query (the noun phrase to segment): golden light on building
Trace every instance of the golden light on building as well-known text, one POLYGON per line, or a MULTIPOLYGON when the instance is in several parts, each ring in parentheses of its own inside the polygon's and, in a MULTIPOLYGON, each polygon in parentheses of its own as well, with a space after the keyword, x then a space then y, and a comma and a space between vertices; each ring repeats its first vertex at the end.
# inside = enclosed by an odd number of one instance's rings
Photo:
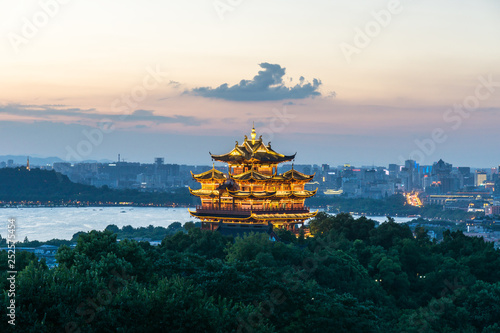
MULTIPOLYGON (((203 229, 216 230, 223 224, 240 228, 251 227, 260 225, 264 226, 271 225, 276 228, 283 228, 297 234, 307 219, 315 216, 317 212, 310 212, 308 208, 304 206, 305 199, 316 194, 317 189, 313 191, 304 190, 304 185, 312 180, 315 175, 306 175, 294 169, 292 163, 292 169, 281 174, 277 173, 279 163, 292 161, 296 155, 285 155, 277 153, 271 148, 271 144, 264 144, 261 135, 257 140, 255 128, 252 128, 250 140, 246 135, 242 144, 236 142, 235 146, 230 152, 220 155, 211 154, 213 160, 228 163, 228 174, 223 173, 214 167, 210 170, 200 174, 192 174, 193 178, 201 184, 201 189, 196 190, 190 189, 190 193, 201 198, 201 205, 196 207, 196 211, 190 211, 191 215, 201 220, 203 229)), ((304 229, 306 236, 309 231, 304 229)))

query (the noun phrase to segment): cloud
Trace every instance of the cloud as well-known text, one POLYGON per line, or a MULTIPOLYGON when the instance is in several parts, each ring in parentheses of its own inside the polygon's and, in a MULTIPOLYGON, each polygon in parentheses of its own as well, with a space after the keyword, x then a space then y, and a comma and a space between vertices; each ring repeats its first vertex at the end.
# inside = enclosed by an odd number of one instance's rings
POLYGON ((335 98, 337 95, 335 91, 330 91, 326 97, 329 98, 335 98))
POLYGON ((294 99, 302 99, 310 97, 320 96, 322 94, 317 90, 321 84, 320 80, 314 78, 312 83, 306 82, 304 77, 300 76, 299 83, 294 86, 290 87, 285 86, 283 79, 286 69, 277 64, 262 63, 258 65, 263 69, 251 80, 241 80, 239 84, 231 86, 225 83, 216 88, 206 87, 200 87, 184 92, 188 94, 210 98, 214 98, 235 101, 264 101, 294 99))
MULTIPOLYGON (((155 115, 154 111, 148 110, 135 110, 132 114, 123 116, 123 115, 117 117, 120 119, 126 121, 136 122, 139 121, 151 121, 157 123, 181 123, 187 125, 198 126, 202 124, 201 120, 195 117, 189 116, 176 115, 170 116, 165 116, 155 115)), ((117 115, 107 115, 112 119, 117 115)))
POLYGON ((100 121, 104 119, 119 122, 152 122, 157 124, 172 123, 178 123, 190 126, 199 126, 205 121, 196 117, 177 115, 167 116, 157 115, 151 110, 136 110, 130 114, 122 114, 122 115, 97 112, 95 109, 91 109, 69 108, 64 105, 34 105, 8 104, 6 105, 0 105, 0 114, 5 114, 24 117, 34 118, 40 121, 56 121, 63 117, 68 118, 76 123, 81 122, 82 119, 100 121))
POLYGON ((154 111, 150 110, 135 110, 132 114, 132 116, 139 116, 145 117, 152 116, 154 115, 154 111))
POLYGON ((170 80, 168 84, 170 86, 171 86, 176 89, 180 87, 181 85, 181 83, 177 81, 170 80))
POLYGON ((34 105, 12 104, 8 104, 0 106, 0 113, 18 116, 29 117, 33 117, 43 119, 47 119, 54 116, 69 116, 76 117, 85 115, 92 116, 96 114, 95 109, 91 109, 69 108, 64 105, 34 105))

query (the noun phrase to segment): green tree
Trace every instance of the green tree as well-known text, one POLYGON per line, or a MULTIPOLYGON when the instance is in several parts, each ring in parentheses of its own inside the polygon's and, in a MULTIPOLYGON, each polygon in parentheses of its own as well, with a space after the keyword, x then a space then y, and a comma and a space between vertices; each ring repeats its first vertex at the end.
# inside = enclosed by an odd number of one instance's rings
POLYGON ((374 245, 379 245, 387 249, 395 245, 399 241, 405 239, 412 239, 413 235, 410 229, 407 225, 403 224, 396 223, 392 218, 388 217, 388 221, 383 223, 377 228, 370 231, 370 242, 374 245))
POLYGON ((309 225, 310 231, 312 235, 321 235, 328 232, 332 229, 333 223, 333 221, 332 216, 324 212, 319 212, 309 223, 309 225))

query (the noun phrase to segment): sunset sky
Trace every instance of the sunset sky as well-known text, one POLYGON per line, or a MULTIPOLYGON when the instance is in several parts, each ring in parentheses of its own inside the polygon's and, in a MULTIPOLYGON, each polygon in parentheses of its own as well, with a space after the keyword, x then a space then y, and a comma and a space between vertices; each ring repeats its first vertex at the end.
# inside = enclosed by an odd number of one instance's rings
POLYGON ((0 3, 0 129, 2 137, 0 155, 56 156, 70 160, 115 159, 118 153, 129 161, 152 162, 154 157, 165 157, 165 163, 211 164, 209 153, 225 153, 249 134, 254 121, 258 134, 276 150, 286 154, 297 152, 296 163, 375 165, 399 164, 411 157, 424 164, 431 164, 441 158, 455 166, 491 167, 500 165, 500 2, 496 0, 460 1, 402 1, 194 0, 187 1, 77 0, 41 0, 37 1, 4 1, 0 3))

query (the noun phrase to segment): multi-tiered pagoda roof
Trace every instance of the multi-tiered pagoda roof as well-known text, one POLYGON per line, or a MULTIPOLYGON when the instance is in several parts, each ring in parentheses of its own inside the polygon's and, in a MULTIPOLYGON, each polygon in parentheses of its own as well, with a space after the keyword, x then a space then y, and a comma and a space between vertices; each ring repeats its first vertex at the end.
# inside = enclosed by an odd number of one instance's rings
POLYGON ((242 144, 236 143, 235 147, 228 153, 220 155, 210 154, 213 160, 227 163, 229 172, 225 173, 215 168, 199 174, 192 174, 193 178, 201 184, 201 189, 196 190, 190 189, 190 193, 201 198, 201 205, 197 207, 196 211, 190 211, 191 215, 201 219, 203 228, 217 231, 223 224, 226 229, 232 227, 247 228, 251 226, 272 224, 276 227, 285 228, 294 232, 298 232, 298 226, 303 226, 305 220, 314 216, 304 204, 305 199, 316 194, 317 190, 309 191, 304 189, 305 184, 313 180, 314 175, 308 175, 298 171, 293 168, 281 174, 278 173, 278 164, 291 161, 295 158, 295 154, 291 155, 280 154, 273 150, 270 143, 264 144, 262 140, 262 136, 257 139, 254 127, 249 140, 246 135, 242 144))
POLYGON ((210 154, 214 160, 231 164, 245 164, 268 163, 280 163, 290 161, 294 159, 296 154, 290 155, 285 155, 275 152, 271 147, 270 141, 267 145, 263 143, 262 136, 259 137, 259 139, 255 139, 255 130, 253 127, 252 132, 252 138, 250 141, 246 135, 242 144, 239 144, 237 140, 235 146, 229 153, 220 155, 210 154))

